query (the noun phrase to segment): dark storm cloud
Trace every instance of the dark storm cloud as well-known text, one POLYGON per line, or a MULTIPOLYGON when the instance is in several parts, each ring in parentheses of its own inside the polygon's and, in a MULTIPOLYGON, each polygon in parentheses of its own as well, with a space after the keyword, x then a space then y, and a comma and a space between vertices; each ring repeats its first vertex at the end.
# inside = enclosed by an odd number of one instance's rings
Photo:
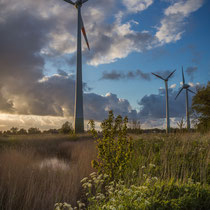
MULTIPOLYGON (((0 111, 3 112, 30 115, 55 116, 73 116, 74 108, 74 93, 75 79, 74 75, 70 75, 61 69, 58 69, 57 74, 52 76, 44 76, 44 69, 45 61, 41 55, 40 52, 49 42, 48 32, 54 27, 54 20, 46 19, 40 19, 26 12, 15 14, 8 17, 6 21, 0 22, 0 32, 1 36, 0 43, 1 48, 0 49, 0 71, 1 75, 0 80, 0 111)), ((84 96, 85 105, 84 107, 86 119, 103 120, 107 114, 107 110, 113 109, 117 115, 123 113, 131 116, 136 117, 136 113, 131 107, 127 100, 120 99, 115 95, 111 93, 105 96, 98 95, 93 93, 85 93, 84 96)), ((83 83, 84 91, 87 92, 91 90, 86 83, 83 83)))
POLYGON ((38 54, 42 48, 47 42, 46 31, 52 26, 51 21, 45 21, 37 19, 31 16, 27 13, 24 13, 17 16, 15 15, 8 18, 6 22, 0 23, 0 32, 1 36, 0 43, 0 53, 1 79, 11 77, 17 80, 28 80, 33 78, 34 80, 43 76, 42 68, 44 64, 44 59, 38 54))
POLYGON ((149 81, 151 78, 150 79, 150 74, 148 73, 144 73, 143 71, 139 70, 126 72, 124 73, 119 71, 113 70, 110 72, 103 72, 102 75, 101 79, 104 80, 112 80, 129 79, 141 79, 149 81))
MULTIPOLYGON (((139 102, 138 104, 141 106, 141 110, 139 114, 140 118, 142 117, 144 118, 148 117, 153 118, 165 118, 166 103, 165 100, 165 89, 160 89, 158 94, 153 94, 144 96, 139 102)), ((169 88, 169 101, 170 117, 184 117, 185 115, 185 91, 184 89, 179 96, 175 101, 176 94, 177 96, 178 91, 179 90, 175 91, 173 89, 169 88)), ((192 97, 194 96, 194 95, 190 93, 189 94, 189 102, 191 106, 192 97)), ((196 89, 192 88, 191 89, 195 91, 195 90, 196 89)))
POLYGON ((194 78, 194 74, 198 69, 198 67, 194 66, 195 67, 192 66, 190 67, 188 67, 186 71, 188 76, 189 76, 192 81, 194 78))
POLYGON ((105 80, 117 80, 125 78, 125 75, 123 73, 119 72, 115 71, 117 70, 113 70, 109 73, 107 72, 103 72, 102 74, 102 78, 100 79, 105 80))

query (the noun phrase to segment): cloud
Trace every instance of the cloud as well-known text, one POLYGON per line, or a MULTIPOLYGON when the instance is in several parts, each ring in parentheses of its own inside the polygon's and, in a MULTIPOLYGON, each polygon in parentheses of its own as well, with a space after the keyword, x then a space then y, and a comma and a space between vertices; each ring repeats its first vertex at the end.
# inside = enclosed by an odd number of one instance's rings
POLYGON ((176 84, 173 84, 169 87, 172 89, 176 88, 176 84))
POLYGON ((196 66, 191 66, 189 67, 188 67, 186 71, 188 76, 189 76, 191 80, 194 80, 194 74, 198 69, 198 67, 196 66))
MULTIPOLYGON (((37 115, 42 120, 45 116, 68 117, 73 117, 74 105, 74 94, 75 76, 66 72, 58 67, 57 74, 45 76, 48 60, 57 60, 61 55, 64 61, 66 55, 71 58, 72 63, 74 63, 76 48, 76 39, 77 29, 76 24, 77 18, 75 8, 63 1, 51 0, 47 1, 39 0, 0 0, 0 32, 1 36, 0 43, 0 71, 1 75, 0 80, 0 112, 9 113, 28 117, 37 115)), ((84 43, 83 51, 84 59, 88 64, 96 66, 102 64, 114 62, 119 59, 127 57, 131 52, 142 52, 146 50, 154 48, 158 43, 159 37, 153 35, 147 31, 140 31, 134 30, 134 26, 138 23, 129 18, 122 22, 124 12, 119 13, 119 8, 115 0, 110 0, 102 1, 92 0, 85 4, 82 9, 84 22, 92 51, 88 52, 84 43)), ((113 109, 116 114, 120 114, 127 115, 131 118, 138 118, 139 116, 136 110, 133 110, 128 100, 120 98, 112 92, 104 96, 93 93, 89 93, 90 89, 84 82, 84 111, 86 119, 101 120, 105 118, 109 109, 113 109)), ((130 1, 124 0, 122 3, 126 5, 126 14, 140 12, 152 5, 153 1, 140 0, 130 1)), ((131 79, 136 78, 141 79, 150 80, 150 75, 139 70, 126 72, 123 76, 119 71, 115 78, 126 79, 131 79)), ((171 16, 171 10, 164 15, 171 16)), ((107 78, 113 76, 106 74, 107 78)), ((190 15, 184 15, 185 18, 190 15)), ((19 118, 23 120, 27 118, 19 118)))
POLYGON ((121 72, 117 72, 116 70, 112 70, 112 71, 108 73, 109 72, 105 72, 101 73, 103 74, 101 78, 103 80, 116 80, 123 79, 124 78, 124 74, 121 72))
POLYGON ((123 4, 124 4, 128 11, 128 12, 133 13, 141 12, 142 11, 146 9, 153 4, 154 1, 152 0, 123 0, 123 4))
POLYGON ((137 69, 139 70, 126 72, 124 73, 119 71, 113 70, 110 72, 103 72, 102 75, 101 79, 104 80, 112 80, 129 79, 141 79, 149 81, 151 78, 150 79, 150 75, 149 73, 145 73, 141 70, 137 69))
POLYGON ((157 29, 159 30, 156 32, 156 36, 162 45, 163 44, 173 42, 175 42, 181 39, 181 37, 184 32, 184 25, 185 27, 187 17, 189 17, 191 13, 195 12, 197 10, 203 5, 204 1, 205 0, 178 0, 167 8, 164 12, 164 16, 159 27, 157 29))
MULTIPOLYGON (((140 118, 141 120, 141 118, 145 119, 146 118, 152 118, 154 119, 165 118, 166 103, 165 102, 165 89, 159 89, 159 93, 157 94, 153 94, 144 96, 139 102, 138 104, 140 105, 141 109, 139 114, 140 118)), ((185 115, 185 91, 182 91, 182 92, 176 100, 175 99, 176 94, 177 96, 178 91, 171 88, 169 88, 169 101, 170 117, 175 118, 180 117, 184 117, 185 115)), ((189 94, 189 102, 191 105, 192 98, 194 95, 190 93, 189 94)))

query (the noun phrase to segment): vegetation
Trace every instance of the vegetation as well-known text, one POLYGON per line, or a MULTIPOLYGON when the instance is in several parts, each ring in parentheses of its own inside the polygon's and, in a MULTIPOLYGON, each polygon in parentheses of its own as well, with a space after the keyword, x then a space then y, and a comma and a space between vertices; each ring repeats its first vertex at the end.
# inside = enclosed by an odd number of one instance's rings
MULTIPOLYGON (((172 134, 169 136, 164 134, 142 135, 137 138, 131 143, 127 140, 122 145, 120 140, 122 133, 126 134, 124 139, 127 139, 126 125, 127 121, 119 116, 115 118, 111 111, 108 118, 102 124, 102 137, 97 140, 98 154, 98 160, 94 162, 98 171, 85 178, 82 180, 83 194, 82 198, 77 205, 79 209, 139 209, 187 209, 206 210, 210 208, 210 166, 209 162, 210 154, 210 138, 209 134, 205 136, 197 133, 181 134, 172 134), (118 154, 122 149, 124 156, 128 152, 129 159, 123 158, 127 161, 125 170, 121 170, 121 165, 118 161, 118 154), (124 149, 130 147, 129 150, 124 149), (127 144, 127 147, 123 146, 127 144)), ((74 209, 70 204, 62 203, 57 203, 55 206, 56 210, 65 209, 74 209)), ((94 135, 98 135, 94 128, 94 122, 91 120, 91 130, 94 135)))
POLYGON ((199 89, 198 90, 197 94, 193 97, 192 108, 194 112, 194 113, 197 117, 198 121, 197 123, 197 127, 200 131, 204 131, 205 132, 210 130, 210 82, 208 82, 207 86, 199 89))
POLYGON ((102 132, 96 132, 93 120, 90 127, 96 141, 88 134, 78 135, 66 135, 62 134, 52 135, 18 135, 0 136, 0 210, 53 209, 54 204, 56 210, 72 209, 72 206, 77 206, 77 209, 125 209, 185 209, 206 210, 210 208, 210 133, 203 134, 197 133, 172 133, 168 135, 160 133, 151 134, 127 134, 127 118, 115 117, 111 111, 108 117, 102 124, 102 132), (95 169, 91 168, 91 160, 94 160, 95 169))
MULTIPOLYGON (((102 209, 140 209, 184 209, 186 210, 191 209, 197 209, 197 210, 210 208, 210 188, 206 185, 203 186, 199 183, 193 183, 191 179, 184 183, 176 182, 172 179, 168 182, 164 181, 160 181, 157 177, 150 177, 145 174, 144 183, 138 186, 134 185, 128 186, 122 181, 115 182, 111 182, 107 184, 104 191, 102 187, 103 183, 106 183, 106 175, 103 176, 92 173, 90 180, 84 179, 82 180, 83 186, 87 193, 88 204, 87 209, 95 209, 93 210, 102 209)), ((78 201, 79 207, 85 207, 85 203, 78 201)), ((70 205, 68 209, 73 209, 70 205)))
POLYGON ((20 136, 0 137, 0 210, 52 210, 56 202, 67 202, 76 205, 76 202, 80 195, 80 180, 84 177, 89 175, 93 170, 90 163, 96 156, 96 151, 95 146, 90 136, 86 135, 79 136, 55 135, 46 135, 20 136))
POLYGON ((93 161, 92 162, 93 167, 97 169, 99 173, 104 173, 108 174, 110 180, 117 180, 123 176, 129 165, 131 161, 133 144, 132 143, 131 138, 128 138, 127 133, 127 125, 128 119, 125 117, 123 120, 121 116, 114 118, 114 114, 111 110, 109 113, 108 119, 104 120, 101 125, 102 131, 102 138, 98 138, 94 127, 94 123, 90 123, 92 132, 98 139, 96 140, 98 152, 98 159, 93 161))
POLYGON ((62 128, 58 129, 54 129, 44 130, 43 132, 38 128, 36 128, 32 127, 28 129, 28 131, 22 128, 20 129, 16 128, 18 127, 13 127, 9 130, 1 132, 0 130, 0 134, 5 135, 27 135, 27 134, 31 135, 42 134, 40 133, 47 134, 73 134, 73 127, 71 123, 67 121, 60 127, 62 128))

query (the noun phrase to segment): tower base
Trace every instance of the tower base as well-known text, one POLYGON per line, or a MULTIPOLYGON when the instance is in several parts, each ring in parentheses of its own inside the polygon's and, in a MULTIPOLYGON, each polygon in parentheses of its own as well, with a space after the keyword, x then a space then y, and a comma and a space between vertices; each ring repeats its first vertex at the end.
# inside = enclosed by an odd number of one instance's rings
POLYGON ((74 133, 78 134, 76 133, 84 133, 84 119, 82 118, 77 118, 76 120, 75 118, 74 132, 74 133))

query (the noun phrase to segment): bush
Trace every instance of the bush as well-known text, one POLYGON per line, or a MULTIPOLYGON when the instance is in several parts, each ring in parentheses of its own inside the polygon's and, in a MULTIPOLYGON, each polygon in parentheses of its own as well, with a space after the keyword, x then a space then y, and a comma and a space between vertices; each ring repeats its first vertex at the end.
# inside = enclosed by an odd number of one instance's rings
POLYGON ((206 210, 210 209, 210 189, 209 185, 202 185, 199 183, 194 183, 189 179, 187 183, 174 182, 174 180, 166 181, 160 181, 155 177, 148 177, 146 176, 143 184, 139 186, 133 185, 129 187, 126 186, 123 181, 111 182, 105 187, 106 191, 99 190, 103 188, 98 187, 106 181, 106 176, 101 176, 92 175, 92 180, 83 179, 83 186, 87 192, 86 194, 88 198, 88 209, 124 209, 122 210, 130 209, 135 210, 152 209, 180 209, 187 210, 191 209, 198 210, 206 210), (94 194, 91 193, 93 188, 98 189, 94 194))
POLYGON ((101 125, 102 131, 102 138, 98 138, 96 130, 95 132, 94 122, 90 121, 91 130, 95 137, 97 137, 96 144, 97 142, 98 155, 98 159, 93 161, 92 162, 92 166, 97 169, 99 174, 107 174, 110 180, 117 180, 122 178, 130 164, 133 148, 133 144, 131 140, 127 135, 127 125, 128 121, 127 116, 123 119, 120 115, 115 118, 113 112, 110 110, 108 118, 103 121, 101 125))
POLYGON ((60 130, 60 133, 65 134, 69 134, 73 133, 73 128, 71 123, 67 121, 62 125, 62 126, 60 130))

